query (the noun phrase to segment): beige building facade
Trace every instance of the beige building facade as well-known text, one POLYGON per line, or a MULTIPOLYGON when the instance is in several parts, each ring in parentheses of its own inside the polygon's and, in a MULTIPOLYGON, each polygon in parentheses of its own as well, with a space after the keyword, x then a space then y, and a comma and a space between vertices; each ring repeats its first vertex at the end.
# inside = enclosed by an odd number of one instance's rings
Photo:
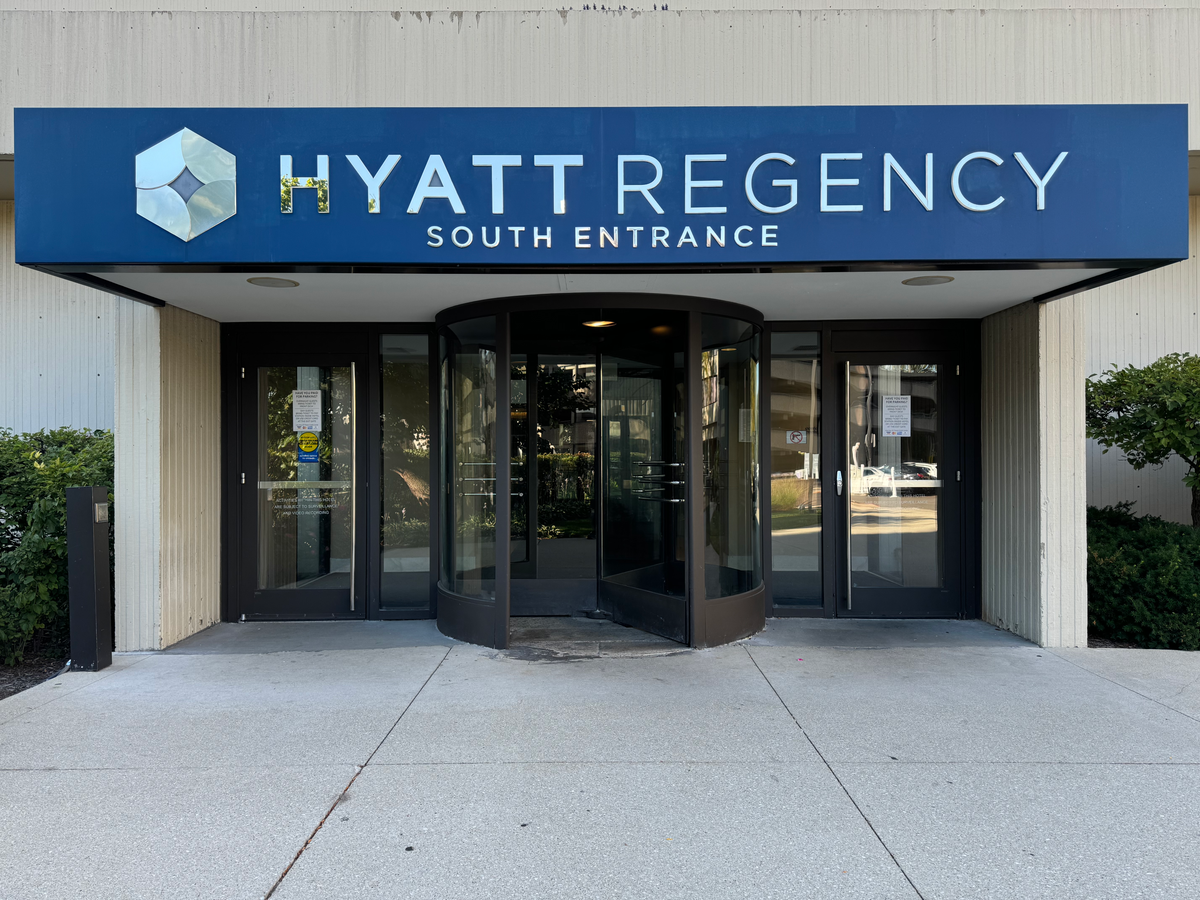
MULTIPOLYGON (((255 321, 346 322, 344 297, 362 297, 355 321, 426 324, 457 304, 519 295, 642 294, 696 295, 755 307, 766 318, 762 356, 773 322, 800 323, 877 319, 966 323, 978 347, 966 410, 977 409, 977 478, 963 502, 976 515, 978 554, 968 562, 976 598, 961 608, 1043 646, 1087 646, 1085 506, 1132 499, 1136 510, 1186 522, 1189 502, 1176 465, 1136 474, 1113 453, 1101 455, 1083 433, 1083 379, 1112 364, 1145 363, 1167 352, 1200 350, 1197 242, 1200 200, 1190 198, 1189 258, 1124 280, 1042 302, 1029 302, 1045 292, 1014 282, 990 302, 946 309, 843 303, 876 290, 866 274, 840 294, 783 272, 718 275, 575 272, 462 276, 416 273, 358 291, 367 276, 322 282, 325 301, 284 314, 250 306, 226 282, 195 277, 160 308, 17 265, 13 172, 23 164, 16 152, 14 109, 62 107, 307 108, 434 107, 880 106, 1200 103, 1200 3, 1182 2, 1141 9, 1112 3, 860 4, 663 4, 634 8, 539 8, 527 3, 492 3, 454 11, 425 11, 389 4, 271 2, 249 10, 243 4, 10 2, 0 10, 0 341, 10 391, 0 401, 0 426, 23 430, 66 424, 116 431, 117 645, 120 650, 160 649, 231 615, 232 536, 228 524, 231 484, 243 475, 227 447, 230 340, 245 348, 255 321)), ((898 465, 865 467, 848 462, 848 491, 872 476, 893 481, 863 495, 900 502, 898 465)), ((829 546, 818 568, 828 585, 842 564, 829 546)), ((1200 118, 1188 115, 1188 145, 1200 157, 1200 118)), ((830 593, 822 614, 836 614, 844 598, 830 593)), ((785 542, 762 536, 781 559, 785 542)), ((808 324, 774 331, 809 334, 808 324)), ((149 274, 136 290, 153 293, 149 274)), ((858 563, 848 549, 850 582, 858 563)))

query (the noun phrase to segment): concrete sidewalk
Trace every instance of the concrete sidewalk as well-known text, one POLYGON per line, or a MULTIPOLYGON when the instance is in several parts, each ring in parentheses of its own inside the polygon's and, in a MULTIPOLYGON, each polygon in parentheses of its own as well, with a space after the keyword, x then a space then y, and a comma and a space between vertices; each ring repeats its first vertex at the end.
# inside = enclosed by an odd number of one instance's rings
POLYGON ((67 674, 0 703, 0 898, 256 898, 342 900, 362 898, 840 898, 1192 898, 1200 896, 1200 656, 1163 651, 1043 650, 979 623, 773 620, 761 636, 720 649, 587 657, 497 652, 449 641, 428 622, 218 626, 164 653, 122 655, 101 674, 67 674))

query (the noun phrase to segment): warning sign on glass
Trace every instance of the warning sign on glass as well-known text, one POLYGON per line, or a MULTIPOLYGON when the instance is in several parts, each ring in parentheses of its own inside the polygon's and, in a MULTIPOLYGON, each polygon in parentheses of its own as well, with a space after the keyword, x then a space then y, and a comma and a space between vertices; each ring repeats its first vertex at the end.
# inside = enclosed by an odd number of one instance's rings
POLYGON ((881 434, 885 437, 911 437, 911 395, 882 395, 882 419, 881 434))
POLYGON ((790 445, 800 445, 807 444, 807 431, 803 430, 786 431, 786 443, 790 445))
POLYGON ((293 420, 293 432, 299 432, 311 431, 319 433, 321 429, 321 390, 296 390, 292 392, 293 420))

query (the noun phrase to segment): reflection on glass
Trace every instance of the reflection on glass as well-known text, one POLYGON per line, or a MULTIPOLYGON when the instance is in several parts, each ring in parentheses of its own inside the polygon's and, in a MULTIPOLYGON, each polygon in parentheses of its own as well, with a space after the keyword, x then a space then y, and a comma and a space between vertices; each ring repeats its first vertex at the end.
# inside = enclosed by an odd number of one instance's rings
POLYGON ((634 358, 603 355, 601 392, 604 517, 603 577, 623 585, 680 597, 685 593, 686 526, 685 457, 686 428, 683 353, 674 351, 675 337, 683 328, 657 325, 645 347, 626 345, 623 352, 634 358))
POLYGON ((445 487, 445 509, 443 535, 443 580, 447 589, 462 595, 486 599, 495 599, 496 539, 496 364, 495 317, 484 317, 447 326, 441 335, 443 483, 445 487))
POLYGON ((732 318, 706 315, 702 316, 702 450, 705 514, 705 593, 708 598, 729 596, 753 589, 761 583, 761 566, 759 504, 759 336, 752 325, 732 318))
POLYGON ((770 401, 772 588, 775 605, 819 605, 822 600, 820 561, 821 551, 822 503, 820 481, 820 334, 815 332, 771 332, 771 394, 770 401))
POLYGON ((381 529, 381 604, 383 608, 428 609, 430 600, 429 577, 431 555, 430 514, 430 388, 429 337, 425 335, 384 335, 381 340, 381 432, 382 454, 381 529))
POLYGON ((848 439, 852 583, 855 588, 886 587, 940 587, 942 583, 942 545, 939 515, 942 482, 939 473, 938 374, 936 364, 849 366, 848 439))
POLYGON ((595 355, 513 354, 511 373, 512 460, 513 487, 512 553, 514 578, 594 579, 596 575, 594 496, 597 367, 595 355), (531 546, 528 535, 531 528, 536 529, 536 542, 531 546))
POLYGON ((258 532, 259 550, 258 589, 349 589, 353 548, 352 491, 354 435, 353 378, 352 367, 275 367, 258 369, 258 532), (297 392, 313 392, 300 395, 302 409, 295 409, 297 392))

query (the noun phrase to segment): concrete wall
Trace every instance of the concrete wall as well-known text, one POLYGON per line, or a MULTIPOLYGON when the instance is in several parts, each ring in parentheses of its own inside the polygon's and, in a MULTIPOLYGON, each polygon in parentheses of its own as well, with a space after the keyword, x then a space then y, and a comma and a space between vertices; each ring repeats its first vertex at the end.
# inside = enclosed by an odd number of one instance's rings
MULTIPOLYGON (((245 13, 219 11, 249 5, 243 0, 213 0, 197 13, 194 0, 0 0, 0 155, 14 150, 12 109, 17 106, 749 105, 1170 102, 1200 102, 1200 11, 1193 0, 1169 0, 1152 8, 1120 8, 1117 0, 1099 0, 1075 10, 1069 0, 995 0, 976 10, 974 0, 840 0, 836 10, 817 0, 784 0, 771 10, 756 0, 675 2, 670 12, 648 8, 611 12, 543 9, 522 0, 474 0, 455 11, 423 11, 398 0, 267 0, 245 13)), ((118 447, 119 641, 123 648, 159 647, 215 619, 217 536, 215 432, 215 325, 105 299, 114 312, 108 326, 115 339, 118 447)), ((989 619, 1041 643, 1069 645, 1083 640, 1081 512, 1081 307, 1069 300, 1046 307, 1026 307, 993 317, 985 324, 985 611, 989 619)), ((5 304, 4 337, 17 350, 46 345, 32 319, 7 315, 14 297, 33 296, 38 308, 72 296, 81 310, 91 293, 16 270, 0 259, 0 304, 5 304)), ((1169 270, 1161 275, 1097 292, 1089 300, 1093 323, 1106 302, 1127 311, 1117 292, 1146 297, 1135 317, 1149 315, 1165 289, 1175 299, 1167 318, 1174 336, 1196 286, 1194 277, 1169 270)), ((1200 148, 1200 116, 1190 117, 1190 146, 1200 148)), ((36 391, 37 403, 77 391, 36 391)), ((1126 317, 1111 331, 1137 333, 1126 317)), ((69 342, 73 354, 88 341, 82 336, 69 342)), ((68 327, 83 328, 79 312, 68 327)))
POLYGON ((167 646, 220 620, 220 352, 219 323, 173 307, 160 310, 160 345, 161 561, 161 646, 167 646))
POLYGON ((175 308, 157 309, 127 301, 119 306, 117 340, 115 533, 116 543, 116 634, 118 650, 161 649, 219 620, 220 452, 219 326, 216 322, 175 308))
MULTIPOLYGON (((241 106, 870 104, 1200 102, 1200 9, 850 9, 686 11, 673 11, 391 12, 0 12, 0 154, 13 151, 11 109, 15 106, 241 106)), ((1190 147, 1200 148, 1200 117, 1192 116, 1190 147)))
POLYGON ((1046 304, 1025 304, 984 319, 982 331, 983 619, 1044 646, 1087 646, 1086 542, 1083 413, 1083 305, 1077 297, 1046 304))
MULTIPOLYGON (((1187 261, 1087 293, 1081 297, 1087 309, 1086 373, 1101 373, 1113 364, 1143 366, 1166 354, 1176 352, 1200 353, 1200 197, 1190 197, 1190 253, 1187 261)), ((1190 492, 1181 480, 1187 468, 1175 457, 1160 469, 1132 470, 1117 448, 1104 454, 1098 444, 1087 442, 1088 503, 1099 506, 1133 500, 1136 514, 1150 514, 1191 525, 1190 492)))
POLYGON ((133 302, 124 302, 118 305, 116 351, 116 392, 115 469, 113 523, 115 544, 115 637, 117 650, 156 649, 161 646, 160 566, 161 560, 161 457, 160 434, 161 404, 160 315, 157 309, 133 302))
POLYGON ((0 385, 0 427, 25 432, 64 426, 92 429, 110 429, 114 426, 113 385, 115 314, 119 301, 115 297, 15 265, 13 201, 0 201, 0 385))

